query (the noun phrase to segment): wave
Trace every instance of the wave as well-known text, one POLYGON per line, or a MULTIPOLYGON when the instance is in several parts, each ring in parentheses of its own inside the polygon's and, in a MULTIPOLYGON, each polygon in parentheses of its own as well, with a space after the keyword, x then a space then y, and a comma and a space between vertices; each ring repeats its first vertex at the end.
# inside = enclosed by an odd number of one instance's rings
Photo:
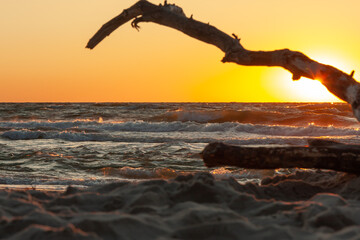
POLYGON ((169 168, 157 168, 153 169, 139 168, 125 167, 119 168, 105 167, 107 168, 102 168, 101 170, 104 176, 112 176, 121 177, 127 179, 152 179, 156 178, 167 179, 174 178, 180 175, 188 174, 191 172, 187 172, 177 171, 173 169, 169 168))
MULTIPOLYGON (((193 174, 200 171, 183 171, 175 170, 171 168, 153 168, 153 169, 138 167, 140 168, 127 167, 115 168, 108 167, 100 169, 104 176, 111 177, 119 177, 127 179, 171 179, 180 176, 184 176, 189 174, 193 174)), ((255 178, 260 178, 266 175, 274 175, 276 171, 272 170, 259 170, 237 169, 230 169, 222 167, 209 170, 209 173, 219 180, 220 179, 232 177, 238 179, 244 178, 248 179, 255 178)))
MULTIPOLYGON (((49 179, 45 174, 44 178, 28 178, 28 176, 24 176, 18 177, 14 176, 8 177, 0 177, 0 189, 5 189, 3 188, 9 189, 26 190, 33 189, 31 190, 50 191, 64 191, 69 186, 80 188, 87 187, 104 184, 116 181, 118 182, 123 179, 112 179, 90 178, 85 178, 73 179, 69 178, 59 179, 60 178, 52 179, 54 178, 49 179)), ((130 178, 125 180, 131 180, 130 178)))
POLYGON ((239 111, 235 110, 215 110, 211 111, 207 110, 197 111, 180 110, 170 111, 164 114, 150 118, 149 120, 154 121, 171 122, 175 121, 186 122, 190 121, 200 123, 222 123, 229 122, 248 123, 257 124, 280 125, 287 125, 304 126, 312 123, 321 126, 333 125, 342 126, 346 126, 354 124, 358 122, 354 119, 348 111, 341 115, 337 109, 320 110, 308 112, 300 112, 296 109, 281 111, 280 110, 274 111, 255 110, 243 110, 239 111))
POLYGON ((125 123, 113 123, 109 124, 97 123, 81 125, 81 129, 70 124, 68 129, 54 130, 54 126, 46 124, 46 128, 40 124, 34 129, 30 128, 27 129, 22 125, 10 130, 0 132, 0 137, 11 140, 51 139, 59 139, 69 141, 96 141, 103 142, 107 141, 118 142, 147 142, 152 143, 173 142, 206 143, 216 141, 220 141, 235 142, 239 144, 251 144, 274 143, 280 139, 315 137, 341 137, 346 138, 360 136, 360 128, 344 128, 331 126, 327 127, 309 125, 305 127, 287 126, 274 125, 276 126, 236 123, 213 123, 201 124, 192 122, 188 123, 176 122, 160 122, 156 123, 142 122, 127 122, 125 123))
MULTIPOLYGON (((15 129, 44 130, 66 130, 92 132, 111 131, 150 132, 162 132, 185 131, 202 131, 206 132, 221 131, 225 131, 238 126, 259 126, 257 125, 273 127, 276 126, 291 129, 295 127, 301 127, 314 126, 320 128, 332 126, 338 128, 344 127, 347 128, 357 128, 358 125, 355 119, 342 117, 341 121, 346 121, 352 124, 347 124, 346 126, 333 124, 335 122, 327 119, 328 124, 318 124, 315 122, 304 121, 302 125, 291 124, 293 125, 279 124, 285 121, 279 118, 271 122, 263 123, 244 123, 237 121, 223 121, 219 119, 210 121, 208 119, 217 117, 221 115, 220 113, 189 113, 189 115, 185 114, 187 117, 187 121, 180 119, 185 121, 178 121, 179 119, 172 121, 152 121, 154 122, 144 121, 108 122, 103 121, 100 117, 98 121, 89 120, 59 121, 18 121, 0 122, 0 131, 15 129)), ((286 119, 287 122, 292 121, 299 122, 298 116, 291 119, 286 119)), ((325 119, 329 116, 322 116, 320 117, 325 119)))
POLYGON ((16 106, 24 109, 17 111, 15 107, 10 108, 0 105, 0 130, 3 124, 17 128, 22 125, 26 128, 36 128, 40 124, 44 127, 50 127, 56 129, 66 129, 70 127, 76 127, 96 125, 99 119, 104 119, 104 123, 129 122, 180 122, 184 123, 188 122, 201 123, 243 123, 269 125, 298 126, 306 126, 311 123, 318 126, 325 126, 332 125, 340 127, 347 127, 358 124, 347 104, 269 104, 262 103, 256 104, 204 104, 199 104, 161 103, 157 104, 147 103, 140 104, 112 103, 101 103, 97 104, 46 105, 32 105, 16 106))
POLYGON ((48 178, 48 176, 44 176, 44 178, 28 178, 24 176, 20 177, 0 177, 0 188, 3 187, 14 189, 30 189, 58 191, 64 190, 67 186, 81 187, 85 187, 115 182, 128 181, 139 181, 155 179, 172 179, 181 176, 188 176, 186 175, 202 172, 207 172, 217 179, 225 179, 232 177, 240 181, 244 180, 244 182, 255 181, 265 176, 272 176, 276 174, 276 172, 272 170, 229 169, 224 167, 207 170, 201 170, 181 171, 170 168, 144 168, 140 167, 136 168, 130 167, 123 167, 117 168, 109 167, 105 167, 98 170, 103 174, 103 178, 92 178, 83 177, 78 179, 76 178, 48 178))
POLYGON ((63 131, 85 133, 105 133, 128 132, 240 132, 262 134, 291 136, 312 135, 359 135, 359 125, 351 125, 347 127, 332 125, 323 126, 312 123, 303 126, 272 124, 259 124, 234 122, 212 123, 200 123, 192 121, 186 122, 175 121, 171 122, 150 122, 140 121, 118 122, 103 122, 101 118, 99 121, 82 120, 68 121, 59 121, 55 122, 45 121, 13 122, 0 122, 0 131, 7 131, 12 130, 16 131, 49 132, 63 131))
POLYGON ((80 127, 93 126, 98 124, 102 121, 95 121, 84 119, 80 119, 82 120, 66 121, 6 121, 0 122, 0 127, 5 128, 13 128, 17 129, 21 128, 28 129, 39 129, 39 128, 52 130, 51 129, 57 130, 62 129, 66 129, 80 127))
POLYGON ((268 122, 272 118, 273 118, 278 114, 274 113, 269 113, 265 115, 264 112, 250 111, 219 110, 213 111, 193 111, 178 110, 174 111, 170 111, 162 115, 158 116, 152 118, 152 120, 159 121, 179 121, 183 122, 190 121, 201 123, 211 123, 215 122, 219 123, 228 122, 240 122, 256 120, 258 122, 268 122))
POLYGON ((348 104, 312 103, 213 103, 109 103, 85 103, 83 104, 75 103, 73 104, 0 104, 0 121, 45 121, 48 119, 55 121, 76 121, 76 119, 86 118, 95 121, 101 117, 107 121, 131 121, 141 120, 145 121, 168 122, 177 121, 186 122, 191 121, 201 123, 216 123, 233 122, 259 124, 280 125, 289 125, 304 126, 311 122, 323 126, 331 124, 341 126, 357 123, 348 104))

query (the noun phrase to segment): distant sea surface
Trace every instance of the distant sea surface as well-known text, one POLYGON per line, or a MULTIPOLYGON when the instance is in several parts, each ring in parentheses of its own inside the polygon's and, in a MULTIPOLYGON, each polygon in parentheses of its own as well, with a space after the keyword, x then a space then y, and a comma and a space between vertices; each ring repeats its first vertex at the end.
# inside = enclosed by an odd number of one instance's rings
POLYGON ((0 187, 31 187, 52 190, 60 190, 71 184, 79 187, 125 180, 135 181, 153 179, 166 179, 185 174, 206 171, 219 178, 231 176, 240 181, 255 181, 265 176, 282 173, 278 171, 258 171, 230 168, 206 169, 199 154, 209 142, 220 141, 231 144, 260 146, 265 145, 306 145, 309 138, 326 138, 348 143, 359 143, 360 125, 353 116, 349 105, 341 103, 170 103, 0 103, 0 187))

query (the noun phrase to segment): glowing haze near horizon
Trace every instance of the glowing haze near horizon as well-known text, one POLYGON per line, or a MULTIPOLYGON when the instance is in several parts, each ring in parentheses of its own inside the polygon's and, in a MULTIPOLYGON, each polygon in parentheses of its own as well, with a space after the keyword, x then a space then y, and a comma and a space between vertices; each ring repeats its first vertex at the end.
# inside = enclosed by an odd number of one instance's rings
MULTIPOLYGON (((0 0, 0 25, 1 31, 0 50, 1 54, 0 63, 0 102, 52 102, 56 101, 67 102, 173 102, 213 101, 218 102, 235 101, 239 102, 308 101, 338 101, 319 82, 308 80, 292 81, 290 73, 280 68, 254 67, 246 67, 233 64, 221 64, 223 53, 215 47, 191 38, 177 31, 151 23, 142 23, 140 33, 130 27, 129 23, 121 27, 92 50, 85 49, 86 42, 103 24, 136 2, 127 0, 76 0, 0 0)), ((355 69, 355 78, 359 79, 360 47, 360 16, 358 12, 360 1, 354 0, 316 0, 291 1, 285 0, 259 0, 255 1, 235 0, 220 1, 210 0, 177 0, 176 3, 183 8, 188 17, 192 14, 195 19, 212 24, 228 34, 235 33, 241 37, 241 42, 245 48, 253 50, 272 50, 284 48, 300 51, 317 61, 328 64, 348 73, 355 69)), ((161 1, 151 1, 157 4, 161 1)))

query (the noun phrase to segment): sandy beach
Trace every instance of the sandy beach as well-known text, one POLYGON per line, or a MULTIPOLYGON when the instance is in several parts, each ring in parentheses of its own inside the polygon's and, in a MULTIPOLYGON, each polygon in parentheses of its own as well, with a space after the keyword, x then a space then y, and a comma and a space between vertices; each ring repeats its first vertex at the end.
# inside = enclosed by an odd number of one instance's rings
POLYGON ((359 187, 360 177, 329 171, 310 171, 297 171, 294 174, 264 178, 260 184, 254 183, 240 184, 233 178, 215 180, 212 175, 205 173, 178 177, 172 180, 154 180, 135 183, 120 182, 83 189, 68 187, 65 192, 48 192, 32 190, 1 190, 0 195, 1 206, 0 213, 0 235, 2 239, 156 239, 360 239, 360 192, 359 187))

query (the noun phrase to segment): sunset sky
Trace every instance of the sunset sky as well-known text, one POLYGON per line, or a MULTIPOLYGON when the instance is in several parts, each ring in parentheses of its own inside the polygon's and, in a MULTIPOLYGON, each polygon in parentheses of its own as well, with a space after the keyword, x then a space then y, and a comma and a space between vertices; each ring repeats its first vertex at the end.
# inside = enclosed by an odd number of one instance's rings
MULTIPOLYGON (((7 102, 135 102, 195 102, 214 101, 219 102, 338 101, 319 82, 303 79, 297 82, 292 82, 290 73, 280 68, 254 67, 244 67, 230 63, 224 64, 220 62, 224 54, 215 47, 191 38, 175 30, 151 23, 142 23, 140 33, 130 27, 129 23, 120 28, 102 42, 93 50, 85 49, 86 43, 103 24, 137 1, 126 0, 0 0, 0 27, 1 31, 0 46, 0 102, 7 102)), ((193 15, 195 19, 211 24, 228 34, 235 33, 239 36, 244 47, 251 50, 272 50, 284 48, 300 51, 317 61, 328 64, 348 73, 355 69, 355 78, 360 80, 360 0, 304 0, 300 1, 278 0, 229 0, 225 1, 213 0, 178 0, 174 2, 180 6, 188 16, 193 15)), ((161 1, 150 1, 157 4, 161 1)))

